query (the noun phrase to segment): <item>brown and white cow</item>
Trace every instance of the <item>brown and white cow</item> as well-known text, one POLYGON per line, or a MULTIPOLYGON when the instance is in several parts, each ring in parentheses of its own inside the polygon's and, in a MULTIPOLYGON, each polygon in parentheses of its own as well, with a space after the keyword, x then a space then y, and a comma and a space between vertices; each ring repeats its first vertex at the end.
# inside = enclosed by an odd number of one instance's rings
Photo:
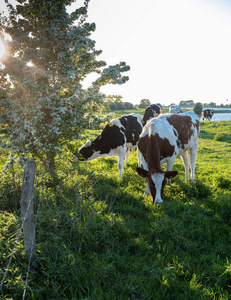
MULTIPOLYGON (((127 164, 129 153, 129 149, 136 147, 140 134, 143 128, 142 123, 142 115, 132 113, 128 115, 125 115, 120 118, 112 120, 109 124, 107 124, 99 136, 95 140, 91 141, 87 141, 83 146, 79 148, 79 153, 78 157, 74 157, 71 161, 75 162, 79 160, 84 161, 91 160, 105 156, 114 156, 118 158, 118 162, 119 176, 122 178, 124 158, 127 164)), ((140 166, 140 159, 138 154, 138 166, 140 166)))
POLYGON ((190 151, 191 165, 191 179, 194 180, 197 151, 200 125, 199 118, 194 112, 190 111, 182 114, 165 114, 151 120, 144 128, 140 136, 138 143, 138 148, 140 152, 143 168, 139 167, 136 168, 137 172, 141 177, 145 177, 147 181, 145 191, 145 195, 149 195, 151 193, 153 199, 153 203, 159 203, 163 202, 163 192, 166 182, 166 178, 169 179, 173 178, 179 173, 176 171, 172 171, 173 165, 177 157, 181 156, 185 167, 185 172, 186 180, 189 180, 189 159, 188 150, 190 151), (167 164, 166 171, 161 170, 161 165, 166 162, 167 164))
POLYGON ((162 113, 162 105, 159 103, 155 104, 153 104, 149 106, 145 109, 145 112, 143 118, 143 127, 147 122, 147 121, 154 117, 156 117, 162 113))
POLYGON ((209 122, 214 114, 214 110, 212 109, 206 109, 202 111, 202 118, 204 122, 204 119, 209 120, 209 122))

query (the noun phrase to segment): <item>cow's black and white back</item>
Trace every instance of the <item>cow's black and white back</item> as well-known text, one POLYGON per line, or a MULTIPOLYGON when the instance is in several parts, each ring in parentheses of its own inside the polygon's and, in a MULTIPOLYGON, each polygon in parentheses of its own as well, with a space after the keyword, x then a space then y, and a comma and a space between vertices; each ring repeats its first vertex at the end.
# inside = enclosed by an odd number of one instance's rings
POLYGON ((147 122, 147 121, 154 117, 156 117, 162 113, 162 105, 158 103, 159 104, 154 104, 147 107, 145 110, 143 118, 143 127, 147 122))
POLYGON ((204 118, 205 119, 210 121, 211 120, 213 115, 214 115, 214 110, 212 109, 204 109, 202 112, 202 118, 204 122, 204 118))

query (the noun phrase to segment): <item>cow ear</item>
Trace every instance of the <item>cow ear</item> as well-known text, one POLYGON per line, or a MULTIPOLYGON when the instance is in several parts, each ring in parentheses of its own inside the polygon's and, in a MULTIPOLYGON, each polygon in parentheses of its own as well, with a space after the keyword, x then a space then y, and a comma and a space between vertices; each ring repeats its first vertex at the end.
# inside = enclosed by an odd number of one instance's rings
POLYGON ((88 147, 91 146, 92 143, 89 139, 84 145, 84 147, 88 147))
POLYGON ((165 172, 165 176, 167 179, 171 179, 177 176, 178 172, 179 171, 167 171, 165 172))
POLYGON ((137 167, 136 170, 139 176, 146 178, 148 175, 148 171, 147 171, 140 167, 137 167))

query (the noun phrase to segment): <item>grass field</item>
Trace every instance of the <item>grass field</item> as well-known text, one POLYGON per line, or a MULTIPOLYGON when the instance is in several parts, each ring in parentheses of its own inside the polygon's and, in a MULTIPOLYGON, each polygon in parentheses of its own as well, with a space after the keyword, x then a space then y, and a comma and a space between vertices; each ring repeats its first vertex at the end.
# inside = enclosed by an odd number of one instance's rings
MULTIPOLYGON (((183 164, 179 157, 173 167, 180 172, 171 185, 166 186, 163 205, 153 205, 150 197, 143 197, 145 181, 136 174, 137 158, 135 153, 130 153, 129 161, 125 169, 123 181, 118 178, 117 160, 113 158, 103 158, 88 162, 70 163, 71 153, 66 147, 56 161, 58 178, 52 179, 37 168, 35 200, 35 211, 40 207, 37 217, 36 237, 37 245, 37 256, 31 263, 26 299, 176 299, 231 299, 231 137, 231 122, 201 122, 201 126, 195 183, 186 183, 183 164)), ((3 275, 11 254, 21 222, 19 204, 23 169, 16 167, 0 175, 1 188, 0 199, 0 281, 3 275)), ((0 295, 0 299, 22 299, 28 264, 28 258, 23 248, 23 235, 13 258, 0 295)), ((82 141, 73 142, 72 147, 76 149, 88 139, 95 137, 100 131, 90 130, 85 133, 82 141)), ((6 159, 6 154, 2 150, 0 160, 1 167, 6 159)))

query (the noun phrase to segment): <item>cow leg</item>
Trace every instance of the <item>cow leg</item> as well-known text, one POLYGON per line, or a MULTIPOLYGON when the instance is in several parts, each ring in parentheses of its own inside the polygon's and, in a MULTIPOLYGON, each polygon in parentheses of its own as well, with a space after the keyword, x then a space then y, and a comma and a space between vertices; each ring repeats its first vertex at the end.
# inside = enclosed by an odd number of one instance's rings
POLYGON ((187 149, 181 156, 183 162, 185 167, 185 173, 186 181, 190 180, 189 179, 189 157, 187 149))
POLYGON ((197 144, 193 146, 190 150, 191 167, 191 179, 193 182, 195 175, 196 159, 197 155, 197 150, 198 146, 197 144))
POLYGON ((146 179, 146 185, 144 193, 144 196, 149 196, 150 195, 149 184, 148 186, 148 182, 146 179))
POLYGON ((166 171, 172 171, 173 166, 175 161, 175 157, 173 160, 172 158, 168 160, 167 161, 166 171))
POLYGON ((124 160, 126 155, 126 146, 121 146, 119 152, 118 166, 119 172, 119 177, 122 178, 123 178, 123 175, 122 174, 124 170, 123 167, 124 160))
MULTIPOLYGON (((148 166, 142 154, 138 149, 137 147, 137 151, 139 151, 139 155, 138 153, 140 159, 141 159, 143 167, 145 170, 148 170, 148 166)), ((149 187, 148 182, 146 179, 146 185, 144 193, 144 196, 146 196, 150 195, 149 187)))
POLYGON ((137 151, 138 163, 138 167, 141 167, 141 161, 140 152, 137 146, 137 151))
POLYGON ((129 163, 128 162, 129 154, 130 150, 127 146, 126 148, 127 148, 125 159, 125 164, 129 163))
MULTIPOLYGON (((174 159, 167 160, 166 172, 167 171, 172 171, 173 166, 175 161, 175 157, 174 159)), ((170 185, 171 185, 171 179, 167 179, 167 184, 170 185)))

